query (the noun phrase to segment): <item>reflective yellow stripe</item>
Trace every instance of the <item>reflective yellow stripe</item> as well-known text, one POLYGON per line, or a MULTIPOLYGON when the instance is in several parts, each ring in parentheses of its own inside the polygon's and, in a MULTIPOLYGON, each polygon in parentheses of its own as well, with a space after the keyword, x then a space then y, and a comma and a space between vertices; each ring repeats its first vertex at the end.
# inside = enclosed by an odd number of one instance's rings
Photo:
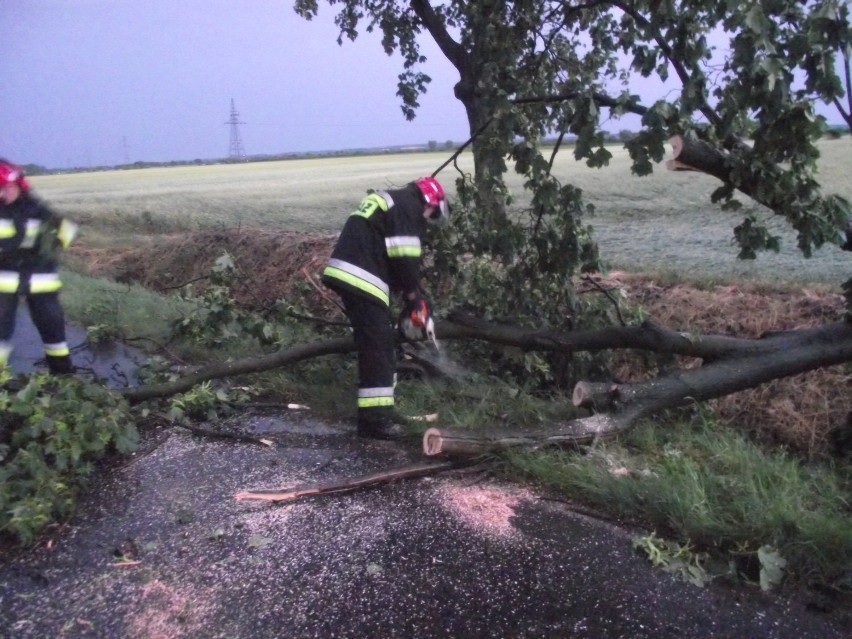
POLYGON ((365 397, 363 398, 359 397, 357 404, 358 408, 362 408, 385 407, 394 405, 394 397, 365 397))
POLYGON ((388 257, 412 257, 419 258, 422 254, 421 242, 419 236, 393 236, 385 239, 386 249, 388 257))
POLYGON ((20 282, 20 277, 18 273, 13 271, 0 271, 0 293, 15 293, 18 291, 20 282))
POLYGON ((386 250, 389 257, 413 257, 418 258, 422 256, 422 251, 420 247, 412 247, 409 246, 405 247, 390 247, 386 250))
POLYGON ((375 193, 370 193, 362 200, 357 210, 352 213, 352 215, 358 215, 369 219, 375 212, 378 209, 386 212, 389 207, 387 202, 382 197, 375 193))
POLYGON ((26 221, 24 236, 20 243, 19 247, 23 249, 29 249, 34 247, 40 231, 41 221, 38 219, 31 218, 26 221))
POLYGON ((45 293, 58 291, 61 288, 62 284, 57 273, 36 273, 31 276, 29 288, 30 292, 35 294, 40 293, 45 293))
POLYGON ((332 266, 327 266, 323 272, 323 276, 338 280, 376 297, 385 304, 389 306, 389 294, 377 286, 340 269, 332 266))
POLYGON ((360 388, 358 391, 358 408, 366 408, 394 406, 394 389, 392 385, 391 387, 382 387, 360 388))
POLYGON ((14 222, 10 219, 0 219, 0 239, 6 239, 14 237, 16 233, 14 222))
POLYGON ((340 270, 368 283, 378 288, 387 296, 389 293, 389 287, 386 282, 379 277, 367 270, 355 264, 336 258, 330 258, 327 263, 327 267, 335 268, 340 270))
POLYGON ((70 355, 70 350, 66 342, 54 344, 44 344, 44 351, 46 355, 51 356, 57 357, 70 355))

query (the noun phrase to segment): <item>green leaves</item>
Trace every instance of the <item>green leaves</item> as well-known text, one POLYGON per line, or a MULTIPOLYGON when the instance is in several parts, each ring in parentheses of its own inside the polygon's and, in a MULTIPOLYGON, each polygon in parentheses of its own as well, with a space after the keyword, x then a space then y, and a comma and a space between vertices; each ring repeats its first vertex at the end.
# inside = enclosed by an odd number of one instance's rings
POLYGON ((278 343, 282 338, 280 327, 257 314, 246 310, 234 298, 233 289, 239 285, 241 275, 231 255, 226 252, 216 259, 209 274, 209 284, 200 295, 195 295, 191 289, 185 293, 185 298, 196 303, 196 307, 190 313, 176 321, 173 326, 176 335, 188 338, 203 346, 220 346, 247 333, 266 346, 278 343))
MULTIPOLYGON (((709 563, 709 553, 693 551, 689 544, 685 545, 658 537, 655 533, 633 539, 633 547, 645 553, 651 563, 667 572, 679 574, 685 580, 697 586, 704 586, 715 577, 727 574, 729 569, 716 574, 705 567, 709 563)), ((756 553, 760 568, 759 578, 761 590, 769 591, 781 584, 787 562, 773 546, 764 545, 759 548, 756 553)))
POLYGON ((684 545, 658 537, 654 531, 649 535, 637 537, 633 541, 633 547, 645 553, 652 565, 662 569, 667 572, 678 574, 686 581, 696 586, 703 587, 713 580, 713 576, 705 569, 705 564, 708 560, 708 554, 704 552, 695 552, 688 544, 684 545))
POLYGON ((780 251, 780 241, 778 237, 770 234, 768 230, 762 225, 756 224, 754 217, 750 216, 734 229, 734 235, 741 249, 738 257, 741 259, 755 259, 757 250, 772 250, 776 252, 780 251))
POLYGON ((219 416, 219 410, 229 399, 228 393, 224 390, 214 388, 209 380, 195 386, 192 390, 171 397, 169 401, 169 408, 167 416, 171 421, 183 423, 191 419, 205 419, 214 422, 219 416))
POLYGON ((127 454, 137 446, 138 433, 126 402, 116 393, 73 377, 56 378, 37 373, 29 377, 21 390, 14 392, 4 389, 0 390, 0 413, 5 424, 12 424, 11 440, 3 451, 0 467, 0 530, 12 533, 25 543, 32 541, 37 533, 48 524, 73 513, 76 502, 76 494, 93 468, 92 462, 103 457, 112 449, 127 454))

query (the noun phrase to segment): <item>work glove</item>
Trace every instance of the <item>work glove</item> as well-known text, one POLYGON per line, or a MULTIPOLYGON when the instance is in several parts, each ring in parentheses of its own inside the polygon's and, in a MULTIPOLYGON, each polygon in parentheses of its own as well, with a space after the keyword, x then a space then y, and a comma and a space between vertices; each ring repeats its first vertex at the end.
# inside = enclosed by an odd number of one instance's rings
POLYGON ((431 309, 428 300, 424 297, 419 295, 412 299, 407 299, 398 321, 398 327, 402 335, 408 339, 414 340, 427 338, 427 330, 434 325, 431 318, 431 309))
POLYGON ((37 249, 40 256, 47 259, 55 259, 60 249, 65 249, 72 243, 79 233, 79 227, 74 223, 68 220, 57 217, 54 217, 42 223, 40 228, 37 249))

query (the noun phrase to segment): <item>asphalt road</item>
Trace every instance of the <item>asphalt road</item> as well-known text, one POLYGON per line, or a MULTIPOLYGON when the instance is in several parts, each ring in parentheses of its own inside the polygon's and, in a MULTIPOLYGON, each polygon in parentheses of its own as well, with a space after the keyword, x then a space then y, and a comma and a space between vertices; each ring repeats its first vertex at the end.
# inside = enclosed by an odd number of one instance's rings
POLYGON ((735 591, 713 585, 701 589, 654 568, 631 548, 634 532, 572 512, 566 504, 541 499, 534 491, 475 474, 445 475, 403 481, 357 492, 309 498, 286 505, 239 501, 233 495, 244 489, 278 488, 366 473, 419 461, 417 451, 396 444, 357 440, 347 426, 321 424, 308 417, 289 414, 247 416, 239 421, 245 431, 275 440, 275 447, 201 438, 179 431, 164 432, 159 446, 98 477, 84 498, 78 518, 35 551, 4 556, 0 562, 0 626, 7 637, 21 639, 50 637, 165 638, 398 637, 402 638, 485 637, 765 638, 822 639, 848 636, 837 621, 805 607, 751 591, 735 591))

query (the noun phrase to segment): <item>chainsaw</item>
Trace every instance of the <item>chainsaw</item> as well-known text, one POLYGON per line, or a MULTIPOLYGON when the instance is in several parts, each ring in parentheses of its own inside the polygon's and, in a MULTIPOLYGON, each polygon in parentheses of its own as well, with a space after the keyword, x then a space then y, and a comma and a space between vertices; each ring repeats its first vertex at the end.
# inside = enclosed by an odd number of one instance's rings
POLYGON ((404 311, 399 320, 399 330, 407 339, 414 340, 430 339, 436 350, 440 350, 435 331, 434 322, 429 311, 427 303, 423 300, 420 300, 418 305, 410 310, 407 314, 404 311))

